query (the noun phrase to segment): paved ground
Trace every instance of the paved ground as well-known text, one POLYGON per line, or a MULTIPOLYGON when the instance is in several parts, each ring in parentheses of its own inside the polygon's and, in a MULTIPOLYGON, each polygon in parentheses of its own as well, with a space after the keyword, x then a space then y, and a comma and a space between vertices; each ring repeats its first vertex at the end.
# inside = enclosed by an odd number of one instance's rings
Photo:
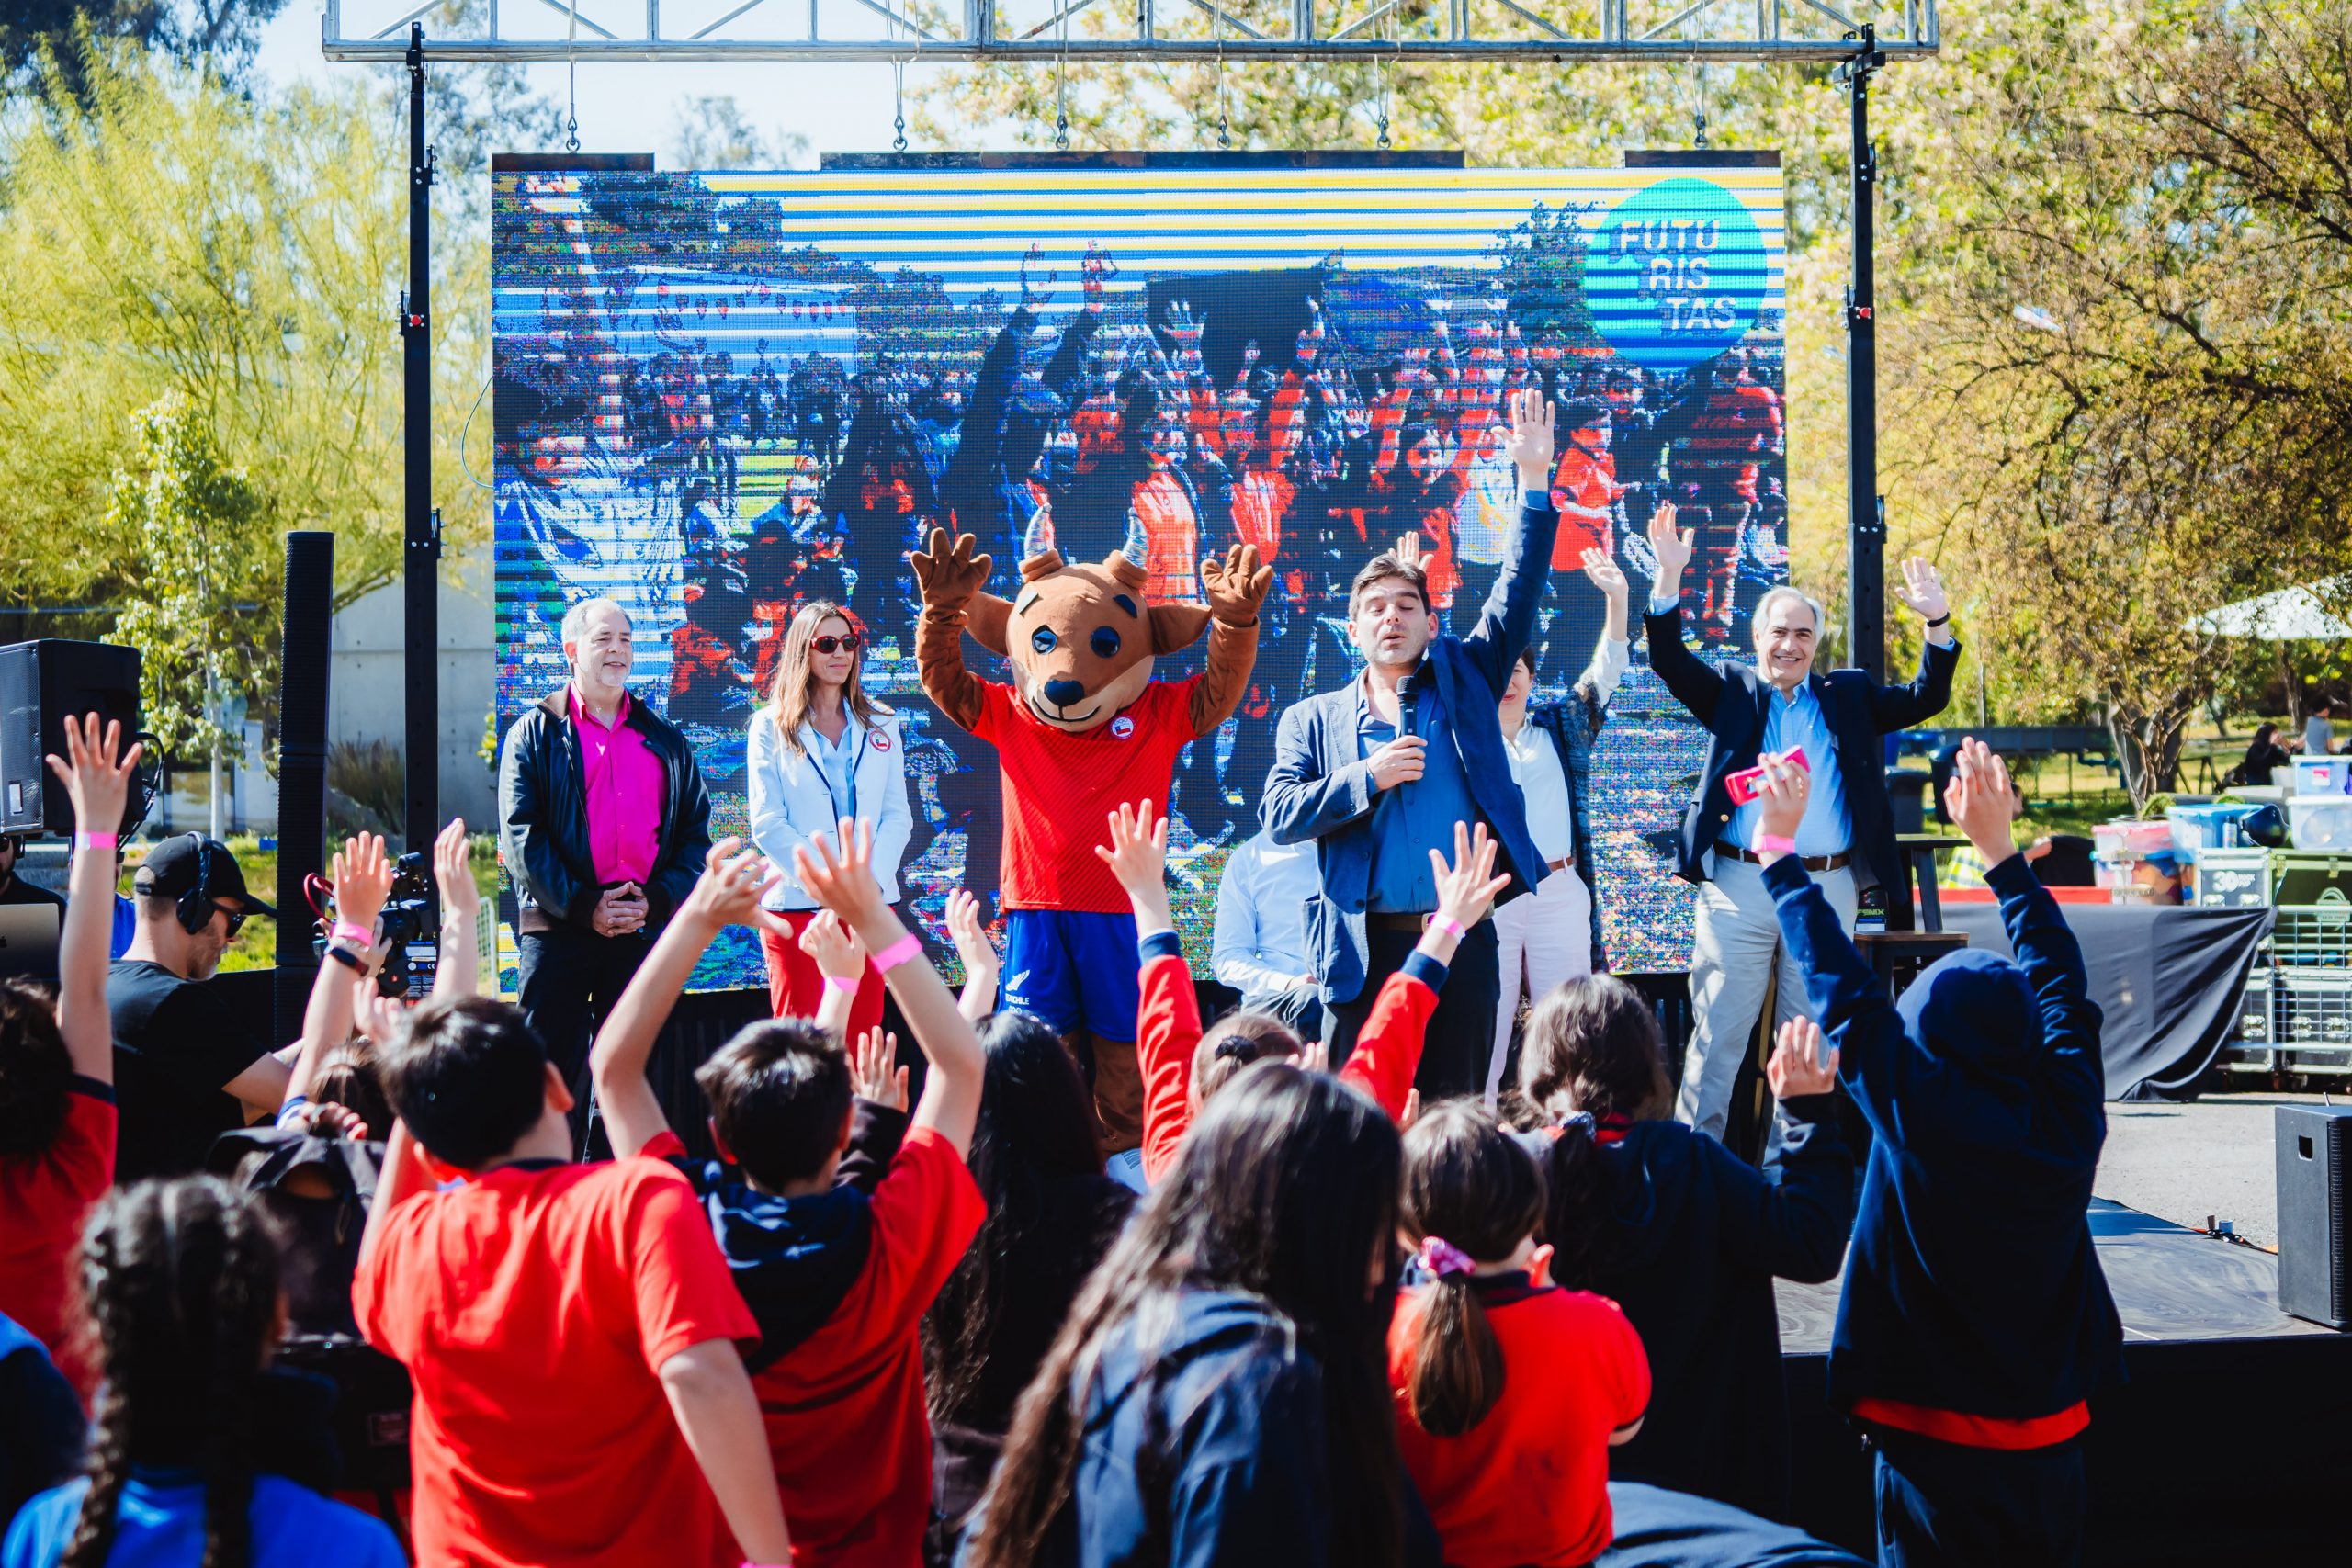
POLYGON ((2273 1108, 2283 1103, 2318 1103, 2321 1096, 2264 1092, 2209 1096, 2188 1104, 2109 1104, 2108 1137, 2096 1187, 2097 1195, 2182 1224, 2202 1228, 2209 1214, 2234 1224, 2237 1233, 2264 1247, 2276 1248, 2277 1234, 2273 1152, 2273 1108))

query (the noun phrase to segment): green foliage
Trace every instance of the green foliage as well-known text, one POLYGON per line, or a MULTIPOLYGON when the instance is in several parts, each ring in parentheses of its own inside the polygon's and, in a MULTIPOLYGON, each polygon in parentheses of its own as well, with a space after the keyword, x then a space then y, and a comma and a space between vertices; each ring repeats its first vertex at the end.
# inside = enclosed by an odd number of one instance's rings
POLYGON ((242 468, 225 464, 209 424, 184 395, 170 392, 138 414, 130 460, 115 471, 106 525, 138 545, 143 570, 127 587, 117 635, 141 652, 141 698, 146 722, 169 753, 240 755, 243 736, 223 727, 207 695, 274 688, 277 645, 247 635, 258 599, 272 598, 274 540, 261 499, 242 468))

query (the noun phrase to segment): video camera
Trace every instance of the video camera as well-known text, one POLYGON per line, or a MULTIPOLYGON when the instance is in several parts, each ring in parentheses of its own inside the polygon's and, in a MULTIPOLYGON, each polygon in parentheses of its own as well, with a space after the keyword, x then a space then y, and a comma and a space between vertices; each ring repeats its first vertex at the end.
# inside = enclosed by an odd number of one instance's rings
MULTIPOLYGON (((422 851, 401 855, 393 862, 393 878, 379 917, 382 940, 390 946, 377 978, 380 994, 421 1000, 429 995, 437 971, 439 928, 434 884, 427 857, 422 851)), ((323 933, 314 939, 314 953, 323 964, 327 941, 323 933)))

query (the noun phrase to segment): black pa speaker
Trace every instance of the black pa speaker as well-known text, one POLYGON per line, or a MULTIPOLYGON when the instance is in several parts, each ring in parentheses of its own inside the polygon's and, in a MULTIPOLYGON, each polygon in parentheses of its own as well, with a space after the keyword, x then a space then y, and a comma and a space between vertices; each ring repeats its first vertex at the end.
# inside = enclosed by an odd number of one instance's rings
MULTIPOLYGON (((64 755, 63 715, 96 713, 122 724, 126 736, 139 729, 141 656, 136 649, 108 644, 46 639, 0 648, 0 834, 70 833, 74 828, 69 793, 53 784, 43 761, 48 754, 64 755)), ((139 808, 138 792, 133 790, 123 824, 85 825, 94 831, 128 829, 139 808)))
POLYGON ((2278 1297, 2283 1312, 2339 1329, 2352 1327, 2352 1106, 2281 1105, 2276 1108, 2276 1179, 2279 1248, 2278 1297))

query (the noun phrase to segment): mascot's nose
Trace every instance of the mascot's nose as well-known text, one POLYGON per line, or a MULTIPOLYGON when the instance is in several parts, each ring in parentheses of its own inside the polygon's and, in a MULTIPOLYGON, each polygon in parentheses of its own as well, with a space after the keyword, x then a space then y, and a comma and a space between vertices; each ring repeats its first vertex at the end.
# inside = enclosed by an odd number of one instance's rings
POLYGON ((1044 683, 1043 692, 1046 700, 1057 707, 1067 708, 1085 697, 1085 689, 1080 682, 1065 679, 1056 679, 1044 683))

